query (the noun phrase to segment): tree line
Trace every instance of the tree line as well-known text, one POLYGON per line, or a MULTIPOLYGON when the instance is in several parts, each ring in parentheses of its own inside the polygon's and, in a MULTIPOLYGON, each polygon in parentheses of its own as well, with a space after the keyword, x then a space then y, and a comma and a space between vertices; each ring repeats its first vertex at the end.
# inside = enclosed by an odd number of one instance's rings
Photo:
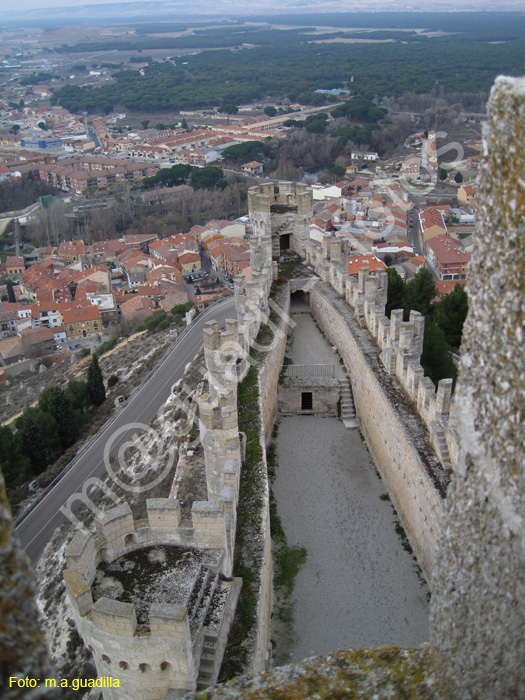
POLYGON ((44 182, 33 178, 32 173, 28 173, 20 178, 10 178, 0 183, 0 212, 20 210, 34 203, 41 196, 52 194, 56 194, 57 190, 44 182))
POLYGON ((423 268, 406 284, 393 267, 388 269, 388 293, 385 313, 389 319, 393 310, 404 309, 404 320, 408 322, 410 311, 419 311, 425 318, 424 340, 421 364, 426 374, 436 385, 442 378, 457 378, 457 370, 451 355, 452 350, 457 352, 461 343, 463 326, 468 310, 468 300, 464 285, 457 284, 451 292, 435 303, 436 287, 434 279, 429 271, 423 268))
POLYGON ((7 487, 16 487, 31 478, 40 474, 77 440, 83 427, 91 420, 90 408, 100 406, 107 397, 102 373, 95 353, 88 367, 86 381, 70 380, 65 390, 54 386, 42 390, 36 406, 27 406, 15 422, 15 433, 7 426, 0 426, 0 468, 4 475, 7 487))
POLYGON ((473 93, 488 91, 498 73, 520 75, 525 71, 524 38, 512 38, 500 43, 482 42, 467 33, 460 38, 445 36, 428 39, 424 37, 409 43, 311 43, 311 35, 294 34, 302 41, 291 41, 287 32, 282 32, 280 42, 235 51, 219 49, 185 57, 184 63, 169 61, 151 62, 140 71, 124 70, 116 73, 112 82, 98 88, 66 86, 56 91, 51 100, 74 112, 109 113, 117 107, 132 111, 179 111, 184 109, 205 108, 228 103, 243 104, 272 97, 307 104, 326 104, 328 99, 314 92, 316 88, 344 88, 353 75, 352 88, 359 94, 369 98, 400 95, 407 92, 428 93, 443 87, 444 92, 473 93))

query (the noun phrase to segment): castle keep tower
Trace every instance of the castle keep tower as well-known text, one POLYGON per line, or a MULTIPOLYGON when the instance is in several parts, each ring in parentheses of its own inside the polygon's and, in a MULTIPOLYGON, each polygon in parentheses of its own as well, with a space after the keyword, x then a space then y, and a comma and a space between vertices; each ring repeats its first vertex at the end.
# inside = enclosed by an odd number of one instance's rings
POLYGON ((281 250, 292 250, 302 257, 305 257, 305 247, 309 239, 310 223, 313 211, 313 197, 311 188, 304 184, 289 182, 281 182, 277 185, 267 183, 252 187, 248 191, 248 199, 249 213, 255 237, 265 239, 271 236, 272 246, 272 257, 278 260, 281 250))

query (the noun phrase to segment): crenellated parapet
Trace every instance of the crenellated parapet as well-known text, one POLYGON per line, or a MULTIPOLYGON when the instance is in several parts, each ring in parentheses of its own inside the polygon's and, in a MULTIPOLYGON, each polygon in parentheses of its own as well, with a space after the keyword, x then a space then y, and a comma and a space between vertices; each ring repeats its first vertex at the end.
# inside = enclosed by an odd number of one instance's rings
MULTIPOLYGON (((189 521, 181 521, 180 503, 175 492, 175 498, 147 499, 147 520, 135 521, 128 503, 107 511, 97 522, 95 533, 78 532, 66 549, 67 568, 64 573, 66 589, 78 630, 93 655, 98 675, 118 680, 118 691, 104 687, 104 698, 111 700, 131 700, 137 697, 147 700, 162 700, 168 688, 176 688, 182 691, 194 690, 204 669, 211 671, 207 658, 204 668, 201 662, 205 639, 216 639, 220 644, 220 654, 211 668, 212 683, 218 672, 230 622, 241 585, 240 579, 231 580, 231 535, 227 524, 231 518, 231 496, 223 502, 193 501, 189 521), (118 588, 100 588, 100 568, 117 564, 117 571, 131 567, 135 571, 144 555, 163 547, 180 551, 173 565, 167 569, 177 582, 165 603, 152 603, 145 608, 129 601, 118 588), (221 583, 219 573, 229 580, 221 583)), ((151 587, 160 585, 163 592, 162 575, 159 580, 152 576, 151 587)))
POLYGON ((233 401, 233 395, 223 397, 218 403, 209 395, 204 394, 199 400, 199 425, 201 442, 204 452, 208 500, 216 502, 220 502, 224 485, 235 486, 233 497, 237 503, 238 493, 238 485, 241 460, 241 453, 238 423, 237 405, 233 401), (226 479, 225 467, 228 466, 229 475, 226 479))
POLYGON ((282 181, 277 185, 272 182, 252 187, 248 191, 248 201, 249 213, 255 237, 260 238, 270 237, 272 245, 272 255, 274 259, 278 259, 280 254, 282 237, 287 237, 288 243, 285 247, 291 249, 304 258, 305 247, 309 240, 310 224, 313 212, 313 196, 311 188, 304 184, 282 181))
POLYGON ((235 400, 238 381, 238 360, 244 356, 244 342, 240 339, 237 319, 227 319, 224 331, 219 329, 217 321, 213 320, 206 323, 203 330, 204 353, 210 394, 214 400, 218 400, 223 396, 232 394, 235 400))
POLYGON ((392 310, 390 319, 385 316, 388 288, 388 275, 386 270, 377 270, 371 273, 367 267, 362 267, 356 276, 349 277, 346 268, 348 253, 344 240, 336 235, 326 233, 320 246, 311 242, 306 247, 306 261, 324 281, 332 286, 351 308, 359 325, 367 330, 380 349, 380 359, 387 372, 395 377, 413 403, 429 432, 429 439, 443 468, 451 469, 457 464, 458 446, 458 436, 453 424, 449 426, 449 414, 452 406, 452 380, 441 380, 437 392, 431 380, 425 377, 420 361, 423 349, 424 327, 424 317, 416 311, 411 311, 408 322, 403 320, 404 310, 392 310))
POLYGON ((238 319, 238 330, 241 344, 248 355, 261 326, 268 320, 268 300, 272 279, 272 277, 253 273, 250 282, 241 274, 234 279, 236 308, 238 319))

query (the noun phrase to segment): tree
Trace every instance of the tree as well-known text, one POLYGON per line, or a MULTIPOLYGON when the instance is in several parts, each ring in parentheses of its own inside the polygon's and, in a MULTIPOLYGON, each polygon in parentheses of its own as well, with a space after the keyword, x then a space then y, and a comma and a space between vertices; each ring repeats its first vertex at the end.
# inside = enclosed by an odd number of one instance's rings
POLYGON ((447 179, 448 175, 448 173, 446 169, 441 167, 438 170, 438 176, 439 180, 443 181, 447 179))
POLYGON ((274 117, 277 113, 277 109, 272 105, 268 105, 263 110, 266 115, 270 117, 274 117))
POLYGON ((457 184, 461 184, 463 181, 463 177, 462 173, 458 171, 455 176, 454 179, 457 184))
POLYGON ((405 283, 395 268, 389 268, 387 272, 388 278, 387 303, 385 309, 385 313, 388 318, 390 318, 392 310, 404 308, 405 283))
POLYGON ((459 348, 461 343, 463 325, 467 315, 468 309, 468 298, 464 286, 460 284, 456 284, 453 291, 444 296, 441 300, 434 305, 433 313, 432 317, 437 326, 444 332, 447 343, 453 348, 459 348))
POLYGON ((235 104, 231 103, 226 103, 217 109, 219 113, 224 113, 228 115, 227 122, 228 124, 230 115, 233 115, 238 113, 238 108, 235 104))
POLYGON ((331 168, 330 167, 330 172, 338 177, 342 177, 344 176, 346 172, 346 168, 342 166, 338 165, 336 165, 331 168))
POLYGON ((174 317, 177 322, 180 322, 185 315, 187 311, 189 311, 193 306, 193 302, 189 301, 188 302, 181 304, 176 305, 171 309, 171 313, 174 317))
POLYGON ((15 124, 10 128, 9 132, 12 134, 16 135, 19 133, 20 129, 20 125, 16 124, 15 124))
POLYGON ((90 399, 94 406, 98 406, 102 404, 106 397, 105 389, 102 372, 99 365, 97 355, 94 354, 87 371, 87 386, 90 399))
POLYGON ((79 422, 66 395, 63 390, 55 386, 44 388, 40 394, 38 404, 40 410, 52 416, 56 421, 61 444, 63 448, 68 447, 75 442, 78 435, 79 422))
POLYGON ((47 126, 46 126, 45 122, 41 121, 36 125, 42 130, 45 131, 47 130, 47 126))
POLYGON ((87 410, 91 402, 86 382, 74 380, 70 380, 65 390, 65 394, 73 410, 76 411, 83 412, 87 410))
POLYGON ((7 486, 15 486, 30 478, 32 474, 31 465, 29 459, 21 452, 19 439, 8 426, 0 426, 0 467, 5 477, 7 486))
POLYGON ((322 111, 321 113, 313 115, 308 116, 305 121, 305 126, 306 130, 310 133, 324 133, 327 123, 328 119, 328 115, 322 111))
POLYGON ((435 282, 430 272, 426 268, 421 268, 415 277, 406 284, 404 298, 405 317, 408 318, 409 311, 416 310, 426 316, 430 314, 430 305, 436 294, 435 282))
POLYGON ((7 290, 8 302, 12 303, 16 303, 16 297, 14 291, 13 284, 11 280, 12 279, 8 279, 6 287, 7 287, 7 290))
POLYGON ((202 188, 210 189, 216 187, 221 187, 225 185, 225 178, 222 169, 214 166, 209 166, 207 167, 194 169, 191 174, 191 186, 197 189, 202 188))
POLYGON ((181 122, 181 128, 185 129, 186 131, 188 128, 188 124, 186 119, 184 117, 181 122))
POLYGON ((433 381, 436 387, 440 379, 447 378, 451 378, 455 380, 457 376, 457 370, 450 353, 450 347, 446 341, 444 332, 429 318, 425 318, 425 323, 423 347, 423 351, 421 357, 421 363, 426 375, 433 381))
POLYGON ((108 390, 114 386, 119 382, 119 378, 118 375, 113 374, 108 378, 107 383, 108 390))
POLYGON ((61 453, 60 440, 57 423, 51 415, 42 411, 38 408, 26 407, 20 417, 16 420, 17 436, 19 436, 21 452, 30 460, 33 474, 38 474, 44 471, 49 464, 61 453))
POLYGON ((142 121, 141 119, 141 124, 143 129, 145 130, 147 129, 150 122, 151 121, 147 119, 143 119, 142 121))

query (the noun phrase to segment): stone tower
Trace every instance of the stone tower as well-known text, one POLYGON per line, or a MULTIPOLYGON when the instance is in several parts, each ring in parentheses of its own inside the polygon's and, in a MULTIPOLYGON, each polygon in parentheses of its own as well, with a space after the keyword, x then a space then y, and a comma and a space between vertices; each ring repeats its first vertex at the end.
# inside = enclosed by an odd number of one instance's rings
POLYGON ((311 188, 305 184, 289 182, 279 182, 279 184, 265 183, 259 186, 251 187, 248 192, 248 201, 249 213, 255 237, 265 239, 271 237, 273 258, 278 260, 281 250, 291 249, 303 258, 305 254, 305 247, 310 237, 310 224, 313 212, 313 197, 311 188))

